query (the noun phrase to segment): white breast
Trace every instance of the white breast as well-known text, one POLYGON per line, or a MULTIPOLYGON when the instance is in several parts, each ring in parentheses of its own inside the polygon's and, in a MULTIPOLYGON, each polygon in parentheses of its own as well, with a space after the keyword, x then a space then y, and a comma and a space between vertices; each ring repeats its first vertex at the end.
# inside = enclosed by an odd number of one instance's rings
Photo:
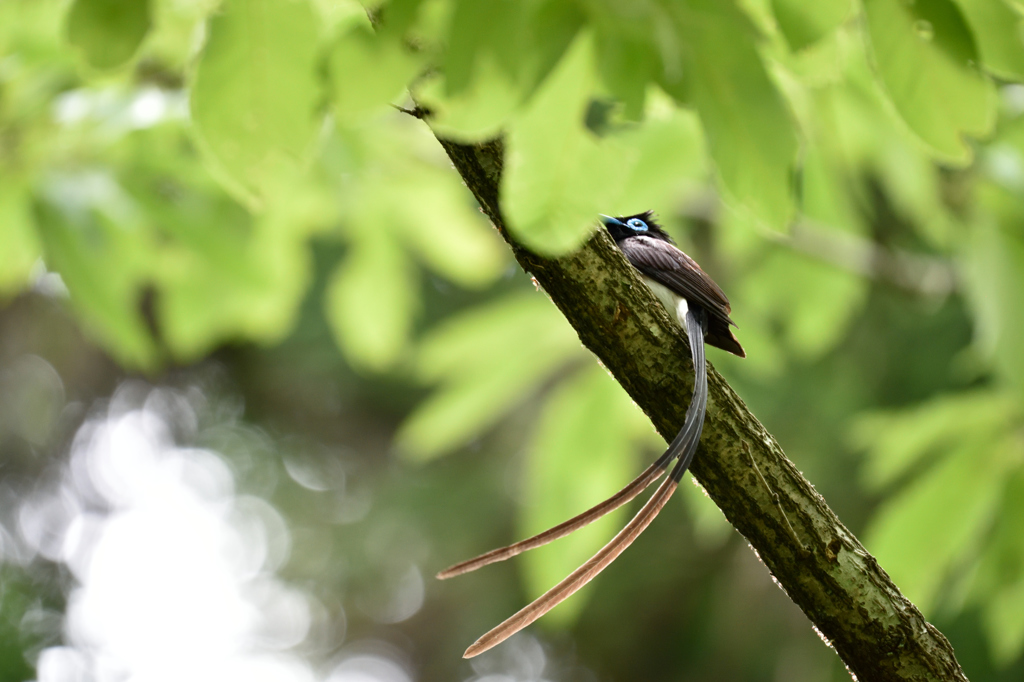
POLYGON ((644 275, 643 280, 661 302, 665 308, 669 311, 670 315, 674 315, 678 323, 685 329, 685 316, 688 310, 688 305, 686 299, 678 295, 663 285, 645 276, 644 275))

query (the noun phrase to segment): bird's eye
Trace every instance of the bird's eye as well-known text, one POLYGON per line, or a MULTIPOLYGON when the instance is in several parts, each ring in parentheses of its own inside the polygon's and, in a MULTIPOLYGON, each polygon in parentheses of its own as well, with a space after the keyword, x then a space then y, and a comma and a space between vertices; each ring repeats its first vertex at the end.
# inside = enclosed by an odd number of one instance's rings
POLYGON ((627 226, 635 230, 641 231, 645 231, 649 228, 643 221, 637 218, 633 218, 627 221, 627 226))

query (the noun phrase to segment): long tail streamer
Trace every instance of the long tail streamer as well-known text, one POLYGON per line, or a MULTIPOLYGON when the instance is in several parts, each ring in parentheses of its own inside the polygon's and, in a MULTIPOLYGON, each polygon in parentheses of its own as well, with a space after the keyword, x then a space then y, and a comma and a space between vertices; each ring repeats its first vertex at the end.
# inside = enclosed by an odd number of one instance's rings
POLYGON ((633 499, 659 477, 673 460, 679 458, 668 479, 663 482, 649 500, 626 526, 587 562, 547 592, 477 640, 464 654, 464 658, 471 658, 499 644, 549 611, 588 583, 617 558, 650 524, 669 500, 692 461, 701 437, 707 402, 707 382, 703 339, 707 329, 707 314, 693 305, 686 313, 685 321, 695 373, 694 392, 686 413, 684 424, 663 455, 628 485, 610 498, 561 524, 532 537, 455 565, 438 574, 438 578, 445 579, 466 573, 491 563, 501 561, 569 534, 585 526, 633 499))

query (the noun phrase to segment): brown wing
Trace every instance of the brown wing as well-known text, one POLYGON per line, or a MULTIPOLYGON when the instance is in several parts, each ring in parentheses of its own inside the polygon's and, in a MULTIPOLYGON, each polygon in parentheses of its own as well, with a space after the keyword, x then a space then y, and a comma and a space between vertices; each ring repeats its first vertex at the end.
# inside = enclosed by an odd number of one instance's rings
POLYGON ((731 310, 728 298, 718 285, 704 272, 694 260, 668 242, 644 236, 637 236, 618 241, 618 246, 632 265, 643 274, 691 302, 698 304, 708 312, 710 318, 707 342, 743 357, 745 356, 741 346, 732 334, 729 325, 736 326, 729 316, 731 310))
POLYGON ((729 317, 731 310, 728 298, 721 289, 699 266, 695 261, 680 250, 667 242, 643 236, 638 236, 622 240, 618 245, 631 264, 645 275, 658 282, 689 301, 700 304, 710 314, 721 318, 730 324, 734 324, 729 317))

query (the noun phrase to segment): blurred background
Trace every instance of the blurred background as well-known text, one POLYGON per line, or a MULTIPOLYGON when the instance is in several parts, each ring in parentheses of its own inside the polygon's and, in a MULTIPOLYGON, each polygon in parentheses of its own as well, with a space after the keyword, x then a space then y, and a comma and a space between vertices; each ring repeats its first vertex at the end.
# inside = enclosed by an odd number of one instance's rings
POLYGON ((596 213, 627 214, 649 209, 730 295, 747 360, 712 351, 709 358, 901 588, 948 637, 971 680, 1022 680, 1024 666, 1024 85, 1021 6, 1010 0, 926 0, 683 2, 400 0, 365 7, 351 0, 0 0, 0 681, 282 680, 342 682, 689 680, 826 682, 850 674, 698 486, 688 484, 639 541, 596 581, 522 634, 471 662, 460 658, 465 646, 573 570, 627 521, 629 508, 547 548, 448 582, 433 579, 439 569, 560 522, 619 489, 665 447, 644 416, 596 362, 483 217, 433 135, 474 142, 505 135, 502 207, 518 240, 551 255, 575 248, 596 225, 596 213), (388 105, 429 107, 427 123, 388 105))

